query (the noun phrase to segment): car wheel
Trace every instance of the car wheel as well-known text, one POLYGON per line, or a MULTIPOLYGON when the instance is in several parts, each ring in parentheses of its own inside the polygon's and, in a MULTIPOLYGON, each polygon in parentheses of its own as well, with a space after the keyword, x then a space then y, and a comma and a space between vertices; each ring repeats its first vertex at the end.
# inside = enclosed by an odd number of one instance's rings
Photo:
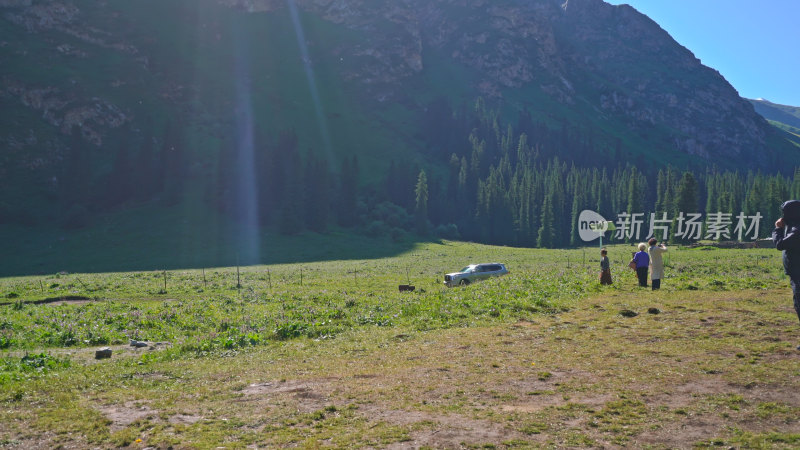
POLYGON ((464 286, 469 285, 470 283, 470 281, 466 279, 464 279, 459 282, 459 285, 464 286))

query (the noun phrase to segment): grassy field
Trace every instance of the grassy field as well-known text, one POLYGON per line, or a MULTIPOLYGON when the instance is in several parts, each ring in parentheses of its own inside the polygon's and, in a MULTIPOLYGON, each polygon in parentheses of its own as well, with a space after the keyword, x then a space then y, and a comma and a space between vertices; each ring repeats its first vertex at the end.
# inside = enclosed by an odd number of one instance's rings
POLYGON ((14 448, 90 447, 175 448, 347 447, 402 448, 648 447, 652 448, 731 447, 797 448, 800 442, 800 330, 776 250, 671 249, 661 292, 638 289, 633 274, 624 268, 633 247, 610 247, 615 285, 602 288, 597 282, 597 249, 533 250, 447 242, 420 244, 395 257, 247 267, 177 271, 54 275, 0 279, 0 446, 14 448), (471 262, 506 262, 511 275, 451 290, 441 286, 442 275, 471 262), (94 360, 94 351, 106 345, 114 351, 112 359, 94 360), (397 284, 415 284, 415 292, 399 293, 397 284), (148 342, 148 348, 131 347, 130 339, 148 342))

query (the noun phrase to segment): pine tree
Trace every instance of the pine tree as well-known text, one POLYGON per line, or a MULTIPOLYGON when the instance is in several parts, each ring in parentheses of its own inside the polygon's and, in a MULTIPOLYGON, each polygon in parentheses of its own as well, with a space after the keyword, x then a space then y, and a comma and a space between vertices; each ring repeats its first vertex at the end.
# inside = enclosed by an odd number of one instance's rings
POLYGON ((580 189, 578 189, 576 184, 576 188, 573 192, 571 215, 570 238, 570 246, 578 246, 581 241, 579 234, 578 220, 582 202, 581 199, 583 195, 580 189))
POLYGON ((303 175, 302 162, 298 153, 294 152, 289 154, 284 162, 284 168, 286 175, 286 188, 281 205, 279 223, 279 229, 280 233, 288 235, 296 234, 300 232, 304 229, 304 221, 302 203, 304 199, 303 190, 304 182, 303 175))
POLYGON ((156 185, 154 153, 154 138, 152 135, 152 125, 149 118, 143 128, 143 137, 136 157, 135 168, 134 170, 136 175, 134 190, 134 196, 136 200, 142 201, 151 199, 156 191, 156 185))
POLYGON ((320 233, 325 231, 328 225, 330 204, 329 197, 330 188, 328 167, 325 161, 316 159, 313 154, 309 153, 306 163, 305 174, 305 198, 303 203, 305 210, 305 223, 309 230, 320 233))
POLYGON ((646 186, 643 185, 643 181, 640 176, 640 175, 635 166, 631 168, 628 180, 627 205, 626 211, 630 214, 640 213, 644 213, 644 204, 643 199, 646 186))
MULTIPOLYGON (((676 193, 675 206, 677 212, 673 219, 671 229, 677 230, 677 220, 678 214, 683 214, 685 218, 687 215, 699 212, 699 198, 698 185, 695 178, 692 173, 687 171, 683 175, 678 184, 676 193)), ((689 240, 686 236, 679 240, 686 243, 689 240)), ((675 235, 671 235, 673 239, 678 239, 675 235)))
POLYGON ((428 202, 429 196, 427 176, 424 170, 419 172, 415 190, 415 211, 414 213, 416 232, 421 235, 426 235, 428 232, 428 202))
POLYGON ((654 208, 654 212, 661 212, 665 211, 665 204, 666 186, 666 176, 662 169, 659 169, 657 174, 656 195, 656 202, 654 208))
POLYGON ((699 195, 697 182, 693 174, 687 171, 683 175, 678 186, 676 201, 677 211, 686 214, 699 212, 699 195))
POLYGON ((545 196, 542 208, 540 224, 537 243, 538 247, 547 248, 553 247, 555 242, 555 221, 553 215, 553 208, 551 196, 545 196))
POLYGON ((134 179, 135 167, 130 152, 130 147, 131 135, 128 129, 121 138, 120 143, 117 149, 105 192, 107 206, 114 206, 124 202, 132 198, 134 189, 134 179))
POLYGON ((751 181, 748 183, 750 187, 745 198, 744 207, 744 212, 748 215, 753 215, 760 211, 760 209, 768 202, 767 190, 763 176, 760 174, 750 177, 751 181))
POLYGON ((258 195, 257 199, 258 203, 258 215, 260 222, 264 224, 273 223, 275 211, 277 207, 279 197, 278 196, 275 188, 275 184, 277 180, 273 178, 275 175, 275 156, 273 153, 273 146, 266 145, 259 140, 256 144, 255 153, 255 173, 258 195))
POLYGON ((791 199, 796 199, 800 198, 800 168, 796 168, 794 172, 791 184, 790 191, 790 195, 791 199))
POLYGON ((61 202, 60 225, 65 228, 79 228, 88 224, 88 205, 90 204, 91 180, 90 160, 86 144, 78 131, 73 131, 69 143, 69 151, 61 181, 60 198, 61 202))
POLYGON ((706 199, 705 212, 706 214, 720 212, 721 210, 720 206, 721 194, 719 186, 720 181, 718 175, 715 173, 706 175, 706 199))
POLYGON ((597 199, 596 210, 601 216, 607 220, 612 220, 611 216, 612 212, 611 207, 611 195, 612 187, 605 168, 603 168, 596 187, 597 193, 597 199))
POLYGON ((62 204, 65 209, 73 205, 77 204, 85 206, 89 202, 90 182, 91 175, 90 170, 90 161, 87 146, 79 131, 73 130, 69 142, 69 149, 61 184, 62 204))
POLYGON ((357 221, 358 183, 359 173, 359 169, 357 157, 353 156, 350 160, 345 159, 342 165, 342 169, 340 177, 340 187, 337 216, 338 222, 341 226, 348 227, 355 225, 357 221))

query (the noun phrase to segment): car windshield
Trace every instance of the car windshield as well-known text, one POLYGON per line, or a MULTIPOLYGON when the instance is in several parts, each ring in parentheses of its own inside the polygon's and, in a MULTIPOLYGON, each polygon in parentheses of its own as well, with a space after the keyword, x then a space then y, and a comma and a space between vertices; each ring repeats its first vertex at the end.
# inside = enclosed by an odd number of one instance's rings
POLYGON ((468 266, 460 270, 460 273, 469 273, 474 271, 475 267, 476 266, 468 266))

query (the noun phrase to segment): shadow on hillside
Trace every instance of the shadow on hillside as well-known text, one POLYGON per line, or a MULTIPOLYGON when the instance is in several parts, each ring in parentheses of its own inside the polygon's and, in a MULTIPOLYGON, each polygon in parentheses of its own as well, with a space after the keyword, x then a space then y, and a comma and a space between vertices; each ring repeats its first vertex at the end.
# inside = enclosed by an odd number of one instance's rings
POLYGON ((0 277, 38 275, 63 272, 72 273, 92 273, 192 269, 203 268, 314 262, 320 261, 374 259, 394 256, 410 250, 420 241, 409 235, 397 242, 388 237, 371 238, 344 232, 332 232, 324 234, 308 233, 286 236, 267 232, 257 237, 257 242, 246 242, 234 233, 213 234, 204 230, 194 233, 176 229, 164 230, 152 229, 137 232, 96 228, 69 233, 59 229, 41 229, 37 230, 0 226, 0 237, 9 249, 0 262, 0 277))

